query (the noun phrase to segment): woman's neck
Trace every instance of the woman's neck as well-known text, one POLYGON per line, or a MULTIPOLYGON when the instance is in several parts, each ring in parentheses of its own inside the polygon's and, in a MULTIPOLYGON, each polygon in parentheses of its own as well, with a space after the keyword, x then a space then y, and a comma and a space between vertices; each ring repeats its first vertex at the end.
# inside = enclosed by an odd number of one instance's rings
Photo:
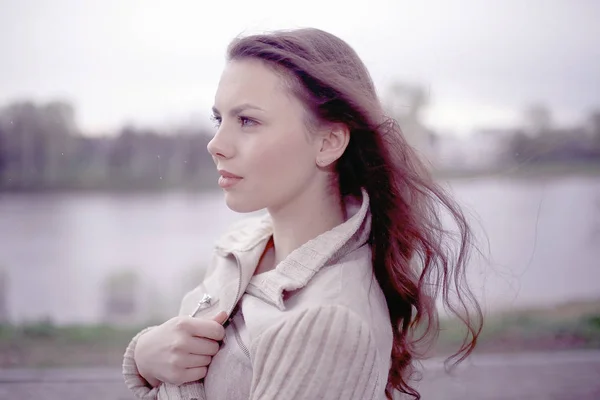
POLYGON ((305 190, 302 194, 278 210, 269 210, 273 226, 273 236, 272 243, 268 243, 256 273, 261 273, 275 268, 277 264, 287 257, 293 251, 312 239, 344 222, 346 218, 344 208, 339 194, 328 193, 325 187, 320 190, 314 188, 305 190))

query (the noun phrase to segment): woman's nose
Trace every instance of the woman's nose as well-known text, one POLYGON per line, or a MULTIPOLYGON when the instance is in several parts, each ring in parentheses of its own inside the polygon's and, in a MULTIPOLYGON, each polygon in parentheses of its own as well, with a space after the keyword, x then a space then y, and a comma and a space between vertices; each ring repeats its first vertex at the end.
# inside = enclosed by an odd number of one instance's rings
POLYGON ((213 158, 232 158, 234 151, 233 146, 227 142, 224 133, 220 127, 215 136, 211 139, 207 145, 207 151, 211 154, 213 158))

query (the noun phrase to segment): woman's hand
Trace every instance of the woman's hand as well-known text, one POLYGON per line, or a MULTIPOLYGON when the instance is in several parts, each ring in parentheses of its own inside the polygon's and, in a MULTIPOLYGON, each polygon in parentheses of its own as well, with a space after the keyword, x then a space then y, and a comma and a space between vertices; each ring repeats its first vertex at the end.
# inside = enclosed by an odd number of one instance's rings
POLYGON ((187 316, 181 316, 175 317, 141 335, 135 348, 134 357, 140 375, 154 387, 158 386, 162 382, 174 384, 178 386, 188 382, 200 380, 206 376, 208 366, 219 349, 219 342, 224 338, 224 329, 222 324, 227 318, 227 314, 222 311, 212 319, 195 318, 187 316))

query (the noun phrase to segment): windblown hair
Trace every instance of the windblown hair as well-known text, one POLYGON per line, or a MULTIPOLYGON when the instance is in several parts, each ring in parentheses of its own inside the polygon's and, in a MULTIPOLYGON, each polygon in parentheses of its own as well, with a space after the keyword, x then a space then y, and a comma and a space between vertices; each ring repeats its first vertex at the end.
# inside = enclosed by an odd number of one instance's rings
POLYGON ((436 183, 415 151, 406 141, 397 122, 386 115, 366 67, 352 48, 338 37, 318 29, 298 29, 236 38, 227 49, 228 60, 259 59, 283 74, 293 93, 304 103, 310 123, 316 125, 336 123, 346 124, 350 132, 350 143, 336 165, 340 195, 359 195, 363 187, 369 194, 372 219, 370 238, 374 274, 386 298, 394 334, 389 377, 385 395, 391 399, 395 390, 420 398, 420 394, 410 383, 416 371, 414 364, 437 338, 440 329, 436 301, 439 297, 447 309, 463 321, 467 329, 462 346, 447 361, 461 362, 473 351, 482 326, 482 312, 465 279, 465 269, 472 244, 471 231, 464 215, 452 198, 436 183), (442 211, 448 212, 457 227, 452 233, 442 225, 442 211))

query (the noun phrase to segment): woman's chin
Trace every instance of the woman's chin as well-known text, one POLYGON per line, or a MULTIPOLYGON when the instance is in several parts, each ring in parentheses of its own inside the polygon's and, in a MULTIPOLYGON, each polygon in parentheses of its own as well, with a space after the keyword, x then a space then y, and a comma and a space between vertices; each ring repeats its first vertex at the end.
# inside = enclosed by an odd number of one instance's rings
POLYGON ((225 192, 225 202, 228 208, 233 211, 239 213, 251 213, 259 210, 264 207, 257 207, 251 200, 242 198, 238 193, 225 192))

